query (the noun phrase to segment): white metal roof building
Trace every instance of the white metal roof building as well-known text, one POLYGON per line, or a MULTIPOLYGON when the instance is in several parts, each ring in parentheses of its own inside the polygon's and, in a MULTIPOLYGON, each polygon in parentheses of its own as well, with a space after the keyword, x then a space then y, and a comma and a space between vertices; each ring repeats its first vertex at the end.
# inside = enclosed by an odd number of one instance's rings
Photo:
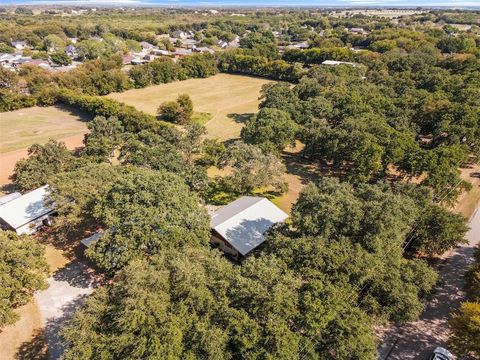
POLYGON ((245 256, 265 241, 264 234, 268 230, 275 224, 284 221, 289 216, 266 198, 245 196, 221 208, 211 216, 212 242, 233 255, 240 255, 245 256), (221 246, 220 240, 225 241, 226 248, 221 246))
POLYGON ((37 189, 22 195, 0 206, 0 224, 2 228, 15 231, 18 234, 30 234, 36 231, 37 228, 43 224, 44 220, 47 220, 49 215, 54 212, 54 208, 53 204, 45 199, 48 194, 49 185, 46 185, 37 189))
POLYGON ((353 67, 357 67, 358 65, 358 64, 351 62, 340 61, 332 60, 326 60, 322 62, 322 65, 328 65, 332 66, 341 65, 348 65, 353 67))
POLYGON ((23 195, 17 192, 13 192, 13 193, 8 194, 0 197, 0 205, 2 205, 15 199, 23 195))

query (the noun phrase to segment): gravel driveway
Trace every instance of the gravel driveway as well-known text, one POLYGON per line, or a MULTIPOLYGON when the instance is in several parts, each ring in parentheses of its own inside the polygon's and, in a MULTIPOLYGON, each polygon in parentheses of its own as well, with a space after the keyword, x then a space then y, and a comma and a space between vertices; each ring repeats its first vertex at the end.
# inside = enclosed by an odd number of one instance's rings
POLYGON ((44 291, 35 292, 35 297, 38 305, 42 321, 45 326, 45 331, 44 335, 48 348, 48 359, 59 359, 63 351, 63 347, 59 333, 66 320, 70 319, 77 308, 82 305, 87 295, 91 293, 96 285, 94 275, 91 269, 77 260, 75 260, 55 272, 52 277, 48 278, 49 288, 44 291))

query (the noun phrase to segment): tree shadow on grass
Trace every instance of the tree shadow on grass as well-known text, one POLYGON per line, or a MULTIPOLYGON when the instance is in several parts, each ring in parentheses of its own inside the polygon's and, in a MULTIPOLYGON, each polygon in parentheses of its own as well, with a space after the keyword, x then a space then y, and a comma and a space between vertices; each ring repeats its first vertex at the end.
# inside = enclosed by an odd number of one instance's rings
POLYGON ((93 116, 87 112, 79 109, 73 106, 62 104, 56 104, 58 105, 54 105, 54 107, 62 111, 67 112, 71 115, 77 117, 79 117, 79 121, 84 122, 88 122, 92 120, 93 116))
POLYGON ((235 121, 236 123, 243 124, 254 116, 254 113, 245 113, 241 114, 235 113, 230 113, 226 115, 228 116, 227 117, 235 121))
POLYGON ((33 338, 29 341, 22 343, 16 353, 15 358, 21 360, 42 360, 47 359, 47 347, 46 342, 44 336, 44 329, 37 329, 34 333, 33 338))
POLYGON ((58 281, 64 281, 74 287, 81 288, 96 287, 101 281, 101 277, 96 275, 95 270, 82 262, 76 261, 72 261, 66 265, 62 268, 58 270, 53 274, 53 278, 58 281))
POLYGON ((331 175, 331 170, 327 166, 323 166, 317 162, 314 162, 304 158, 300 154, 290 153, 284 153, 282 157, 286 167, 288 173, 299 177, 304 185, 305 184, 318 181, 322 176, 327 176, 331 175))

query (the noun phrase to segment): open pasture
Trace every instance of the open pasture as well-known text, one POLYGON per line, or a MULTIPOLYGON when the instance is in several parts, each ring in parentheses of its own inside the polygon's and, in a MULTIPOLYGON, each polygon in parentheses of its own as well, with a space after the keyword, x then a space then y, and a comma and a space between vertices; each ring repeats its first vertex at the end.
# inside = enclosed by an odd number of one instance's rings
POLYGON ((66 107, 54 106, 48 107, 34 107, 16 110, 9 112, 0 113, 0 128, 2 133, 2 137, 0 143, 0 154, 27 148, 35 143, 45 143, 51 138, 59 140, 87 132, 86 121, 90 118, 85 114, 66 107))
POLYGON ((262 85, 271 82, 268 80, 246 76, 223 74, 218 74, 212 77, 201 79, 192 79, 147 87, 142 89, 135 89, 120 93, 109 94, 109 97, 133 106, 150 114, 156 114, 158 107, 162 102, 175 100, 179 94, 188 94, 193 99, 195 113, 209 113, 213 117, 205 124, 207 128, 209 137, 225 140, 239 137, 243 123, 254 113, 258 110, 260 92, 262 85))

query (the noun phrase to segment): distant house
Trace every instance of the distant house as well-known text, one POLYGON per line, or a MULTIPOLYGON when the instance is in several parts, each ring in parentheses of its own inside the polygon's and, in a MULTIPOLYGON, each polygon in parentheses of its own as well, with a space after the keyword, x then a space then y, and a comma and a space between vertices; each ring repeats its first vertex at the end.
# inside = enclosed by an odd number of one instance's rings
POLYGON ((245 196, 221 208, 211 215, 211 243, 219 248, 226 253, 237 259, 244 257, 265 241, 264 233, 277 223, 281 223, 289 216, 266 198, 245 196))
POLYGON ((192 54, 192 50, 190 49, 177 49, 174 53, 175 57, 180 57, 190 55, 192 54))
POLYGON ((182 41, 181 39, 182 45, 182 46, 188 49, 195 47, 197 41, 193 39, 183 39, 182 41))
POLYGON ((236 48, 240 47, 240 40, 239 36, 235 36, 237 37, 232 41, 228 43, 227 47, 232 48, 236 48))
POLYGON ((71 45, 68 45, 65 50, 68 56, 73 58, 77 57, 77 52, 75 46, 71 45))
POLYGON ((355 34, 365 34, 366 32, 363 28, 359 28, 355 27, 354 28, 350 28, 349 31, 350 33, 355 34))
POLYGON ((148 51, 153 49, 155 46, 147 42, 143 41, 141 42, 140 43, 140 44, 143 50, 148 50, 148 51))
POLYGON ((308 49, 310 46, 308 42, 306 41, 304 42, 303 42, 292 44, 287 46, 287 48, 292 49, 308 49))
POLYGON ((324 60, 326 61, 322 62, 322 65, 334 66, 341 65, 348 65, 353 67, 357 67, 358 65, 358 64, 350 62, 339 61, 331 60, 324 60))
POLYGON ((0 54, 0 65, 5 68, 11 68, 15 66, 22 57, 22 55, 20 54, 0 54))
POLYGON ((133 58, 135 59, 132 59, 131 64, 134 65, 140 65, 145 63, 148 61, 141 59, 137 58, 133 58))
POLYGON ((189 35, 185 32, 180 30, 177 30, 172 33, 172 37, 182 39, 186 39, 188 36, 189 35))
POLYGON ((171 54, 168 50, 156 49, 152 49, 151 53, 152 55, 161 56, 170 56, 171 54))
POLYGON ((54 204, 47 199, 49 189, 48 185, 46 185, 16 198, 1 205, 0 206, 0 226, 5 230, 10 230, 14 231, 18 234, 30 234, 35 232, 42 226, 51 224, 51 219, 55 212, 54 204))
POLYGON ((227 42, 222 40, 218 40, 217 43, 217 44, 220 48, 224 49, 228 47, 228 43, 227 42))
POLYGON ((151 54, 147 54, 149 55, 145 55, 142 60, 145 60, 146 62, 150 62, 154 60, 155 60, 155 56, 151 54))
POLYGON ((16 64, 17 65, 27 65, 25 64, 31 65, 35 65, 43 68, 48 70, 49 68, 50 70, 50 63, 48 60, 40 59, 33 59, 30 57, 23 57, 17 61, 16 64))
POLYGON ((132 63, 132 61, 136 58, 132 55, 128 54, 122 57, 122 64, 124 65, 128 65, 132 63))
POLYGON ((28 47, 26 41, 12 41, 11 44, 16 50, 23 50, 28 47))
POLYGON ((195 47, 191 49, 195 52, 206 53, 214 54, 215 52, 214 50, 208 47, 195 47))

